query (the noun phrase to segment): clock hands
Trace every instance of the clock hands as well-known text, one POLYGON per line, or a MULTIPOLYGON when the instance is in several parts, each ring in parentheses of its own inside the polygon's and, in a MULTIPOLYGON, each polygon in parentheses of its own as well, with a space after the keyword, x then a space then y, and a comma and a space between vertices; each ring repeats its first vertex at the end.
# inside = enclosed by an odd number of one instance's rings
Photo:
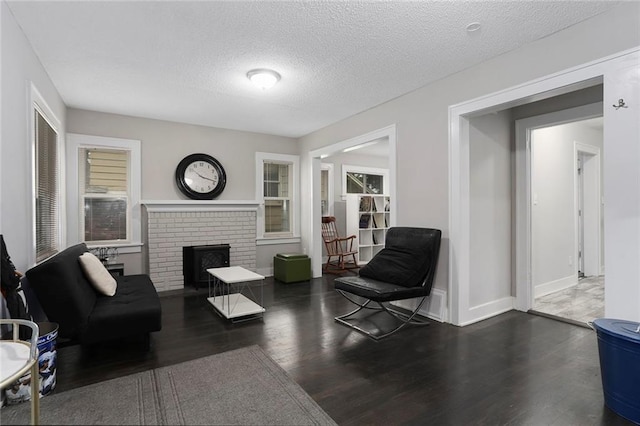
POLYGON ((215 183, 217 181, 215 180, 202 175, 196 171, 195 172, 199 177, 204 179, 209 180, 215 183))

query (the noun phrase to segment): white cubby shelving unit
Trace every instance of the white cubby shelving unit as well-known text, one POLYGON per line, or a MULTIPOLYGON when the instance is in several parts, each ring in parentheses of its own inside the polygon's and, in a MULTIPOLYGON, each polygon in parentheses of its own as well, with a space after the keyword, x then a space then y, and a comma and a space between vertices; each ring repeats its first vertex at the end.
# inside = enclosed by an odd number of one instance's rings
POLYGON ((362 265, 365 264, 384 247, 385 237, 390 224, 390 197, 387 195, 361 194, 347 194, 346 211, 347 235, 357 235, 356 241, 358 252, 358 263, 362 265))

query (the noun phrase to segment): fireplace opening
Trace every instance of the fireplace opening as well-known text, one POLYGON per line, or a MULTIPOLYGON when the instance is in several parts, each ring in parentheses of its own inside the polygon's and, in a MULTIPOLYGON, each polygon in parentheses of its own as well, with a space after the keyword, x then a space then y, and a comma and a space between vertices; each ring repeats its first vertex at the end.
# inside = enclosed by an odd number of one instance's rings
POLYGON ((183 247, 183 268, 184 286, 193 286, 197 289, 201 286, 207 286, 209 275, 206 270, 209 268, 220 267, 229 267, 230 249, 229 244, 218 244, 216 245, 211 245, 189 246, 183 247))

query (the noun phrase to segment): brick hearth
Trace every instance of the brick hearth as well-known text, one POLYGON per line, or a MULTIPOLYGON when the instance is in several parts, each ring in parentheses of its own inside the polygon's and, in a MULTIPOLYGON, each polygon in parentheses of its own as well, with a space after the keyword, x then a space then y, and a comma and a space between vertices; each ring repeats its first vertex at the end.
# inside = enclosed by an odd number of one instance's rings
POLYGON ((256 220, 258 203, 251 201, 144 201, 145 213, 143 220, 145 244, 144 251, 149 274, 159 292, 183 288, 182 246, 230 244, 230 265, 241 266, 251 270, 256 269, 256 220))

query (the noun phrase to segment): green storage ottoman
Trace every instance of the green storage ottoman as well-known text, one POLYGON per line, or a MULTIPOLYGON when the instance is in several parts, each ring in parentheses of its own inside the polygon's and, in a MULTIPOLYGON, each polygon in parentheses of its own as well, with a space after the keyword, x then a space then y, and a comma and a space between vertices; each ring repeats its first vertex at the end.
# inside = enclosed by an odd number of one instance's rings
POLYGON ((281 253, 274 256, 274 277, 279 281, 287 283, 303 281, 307 281, 311 279, 311 264, 310 259, 306 254, 288 253, 290 254, 281 253))

